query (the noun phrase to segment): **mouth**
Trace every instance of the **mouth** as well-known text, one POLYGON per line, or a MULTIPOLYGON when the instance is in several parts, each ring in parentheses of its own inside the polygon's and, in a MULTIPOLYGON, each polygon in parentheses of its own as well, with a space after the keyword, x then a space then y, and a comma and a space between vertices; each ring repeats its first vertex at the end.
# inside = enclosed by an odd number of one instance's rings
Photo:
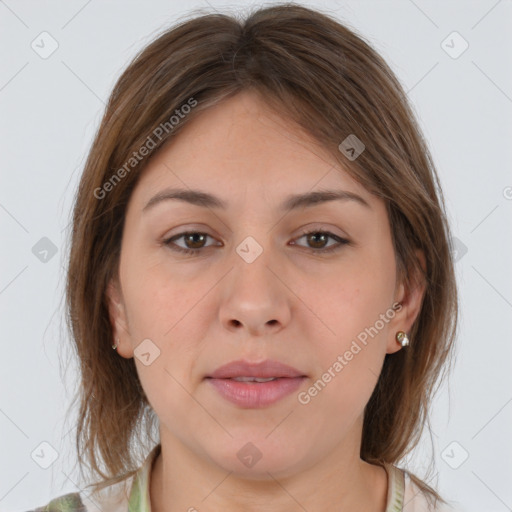
POLYGON ((267 360, 260 363, 252 363, 244 361, 235 361, 220 367, 210 375, 204 377, 217 393, 226 400, 242 408, 261 408, 273 404, 287 396, 300 387, 307 377, 304 373, 292 367, 276 361, 267 360))
POLYGON ((239 382, 259 382, 259 383, 263 382, 267 382, 271 381, 276 380, 281 377, 273 377, 267 378, 251 377, 244 376, 242 377, 238 377, 232 378, 230 379, 239 382))
POLYGON ((267 360, 257 363, 240 360, 231 362, 219 367, 211 374, 206 378, 223 379, 247 379, 251 378, 256 379, 266 379, 289 378, 304 377, 306 375, 298 369, 275 360, 267 360))

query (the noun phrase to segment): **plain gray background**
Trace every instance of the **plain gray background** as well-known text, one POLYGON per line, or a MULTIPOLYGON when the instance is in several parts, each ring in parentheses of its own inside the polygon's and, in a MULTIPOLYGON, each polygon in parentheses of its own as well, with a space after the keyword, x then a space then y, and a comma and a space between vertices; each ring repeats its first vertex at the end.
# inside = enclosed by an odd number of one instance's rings
MULTIPOLYGON (((53 497, 76 490, 73 418, 64 421, 77 376, 74 365, 62 374, 61 347, 69 342, 62 316, 68 225, 73 196, 91 142, 110 91, 129 60, 161 30, 195 8, 233 12, 234 6, 212 0, 191 2, 185 7, 175 0, 127 1, 56 1, 48 2, 0 0, 0 101, 1 181, 0 196, 1 256, 0 297, 2 348, 0 363, 0 510, 16 512, 44 505, 53 497), (51 464, 52 448, 40 443, 49 443, 58 457, 46 470, 40 465, 51 464)), ((512 239, 510 235, 512 202, 511 148, 512 134, 512 1, 499 1, 355 1, 301 2, 334 15, 369 40, 394 69, 413 103, 441 176, 458 252, 457 271, 462 307, 456 364, 449 382, 439 392, 432 411, 432 438, 436 465, 433 483, 445 497, 459 501, 467 511, 512 511, 512 387, 511 383, 512 239)), ((432 445, 427 431, 416 455, 402 462, 421 475, 432 445)), ((269 4, 239 2, 236 8, 269 4)))

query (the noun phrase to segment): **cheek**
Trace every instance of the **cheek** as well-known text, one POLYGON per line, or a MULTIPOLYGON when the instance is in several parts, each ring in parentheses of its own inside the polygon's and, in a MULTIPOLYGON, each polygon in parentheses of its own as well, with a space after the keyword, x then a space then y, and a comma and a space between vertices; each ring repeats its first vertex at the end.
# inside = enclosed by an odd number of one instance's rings
POLYGON ((338 335, 336 340, 330 341, 324 337, 324 343, 315 350, 315 354, 318 365, 310 383, 310 387, 305 390, 306 396, 302 395, 302 404, 309 399, 315 416, 320 417, 326 414, 341 428, 346 428, 362 414, 378 380, 385 354, 384 331, 372 337, 368 332, 356 325, 356 319, 349 323, 338 322, 338 335))
POLYGON ((380 316, 388 311, 393 303, 394 277, 393 267, 372 259, 372 260, 361 258, 343 266, 319 280, 306 276, 301 284, 297 288, 297 296, 302 298, 305 305, 309 306, 310 311, 307 316, 309 325, 315 329, 316 337, 310 333, 310 340, 322 340, 321 345, 342 349, 350 344, 350 340, 355 339, 358 334, 373 326, 380 316))
MULTIPOLYGON (((166 352, 162 351, 161 355, 148 366, 143 365, 140 360, 135 359, 139 380, 150 405, 158 417, 160 422, 168 426, 182 424, 183 420, 190 417, 190 412, 196 405, 192 398, 192 396, 187 390, 189 387, 188 381, 184 380, 183 369, 186 373, 187 362, 182 360, 179 367, 173 367, 169 363, 166 352)), ((172 358, 179 357, 175 353, 172 358)))
POLYGON ((360 411, 371 395, 380 373, 386 350, 386 343, 389 331, 388 323, 394 314, 392 309, 395 273, 394 272, 394 258, 383 258, 381 253, 369 252, 349 261, 335 273, 336 279, 331 278, 308 288, 304 282, 302 293, 309 298, 304 301, 313 305, 315 317, 311 316, 305 327, 309 326, 308 338, 313 345, 318 363, 315 378, 321 380, 316 387, 321 390, 322 399, 345 411, 360 411))
POLYGON ((150 332, 158 338, 167 338, 182 319, 193 310, 207 290, 204 285, 199 283, 198 275, 191 279, 186 276, 187 272, 177 266, 172 267, 166 264, 164 249, 159 249, 156 254, 145 255, 141 253, 133 252, 127 256, 124 262, 122 281, 126 299, 130 324, 137 335, 146 335, 150 332))
POLYGON ((139 271, 131 282, 131 297, 130 308, 131 336, 134 347, 143 339, 150 338, 157 348, 153 348, 158 355, 148 367, 136 358, 137 371, 143 387, 153 408, 159 412, 165 411, 170 404, 172 411, 179 411, 185 401, 188 405, 185 388, 189 389, 189 380, 194 371, 199 340, 201 340, 204 322, 197 313, 201 306, 201 290, 184 284, 178 275, 174 275, 160 263, 139 271))
POLYGON ((351 327, 351 336, 355 337, 360 332, 374 325, 392 306, 396 279, 394 254, 390 240, 383 238, 365 250, 359 251, 358 256, 344 271, 343 281, 340 285, 340 295, 339 300, 342 316, 339 321, 346 320, 351 327))
MULTIPOLYGON (((167 382, 172 381, 172 376, 186 386, 195 366, 197 354, 202 349, 201 342, 205 339, 208 326, 212 320, 206 313, 205 309, 209 303, 206 297, 212 286, 209 280, 197 275, 192 279, 161 262, 140 267, 128 282, 126 293, 131 336, 134 347, 143 339, 150 338, 160 350, 159 357, 155 361, 157 369, 161 367, 156 376, 148 374, 147 379, 167 382)), ((145 366, 141 365, 141 374, 144 378, 145 366)))

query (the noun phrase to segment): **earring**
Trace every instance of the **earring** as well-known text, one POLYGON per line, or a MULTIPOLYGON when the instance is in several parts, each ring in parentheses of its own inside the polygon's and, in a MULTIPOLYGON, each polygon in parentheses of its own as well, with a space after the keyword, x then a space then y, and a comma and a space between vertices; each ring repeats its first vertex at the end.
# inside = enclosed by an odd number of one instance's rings
POLYGON ((403 347, 408 346, 410 342, 408 337, 406 333, 403 331, 398 331, 396 334, 396 339, 402 346, 403 347))
POLYGON ((119 340, 120 339, 116 338, 116 344, 114 345, 112 345, 112 349, 116 350, 118 346, 119 340))

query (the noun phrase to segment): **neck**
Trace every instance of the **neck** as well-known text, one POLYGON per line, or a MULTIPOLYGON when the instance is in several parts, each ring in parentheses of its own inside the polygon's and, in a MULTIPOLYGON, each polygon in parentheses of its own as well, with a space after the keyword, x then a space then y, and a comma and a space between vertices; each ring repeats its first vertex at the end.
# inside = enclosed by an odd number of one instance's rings
POLYGON ((192 452, 175 438, 168 433, 161 437, 162 450, 154 462, 150 477, 150 490, 151 512, 202 511, 206 512, 259 511, 277 512, 331 510, 335 503, 338 510, 385 512, 387 499, 387 474, 384 468, 361 461, 357 452, 347 450, 342 445, 312 467, 292 473, 283 473, 267 471, 256 479, 247 477, 224 469, 209 459, 192 452))

